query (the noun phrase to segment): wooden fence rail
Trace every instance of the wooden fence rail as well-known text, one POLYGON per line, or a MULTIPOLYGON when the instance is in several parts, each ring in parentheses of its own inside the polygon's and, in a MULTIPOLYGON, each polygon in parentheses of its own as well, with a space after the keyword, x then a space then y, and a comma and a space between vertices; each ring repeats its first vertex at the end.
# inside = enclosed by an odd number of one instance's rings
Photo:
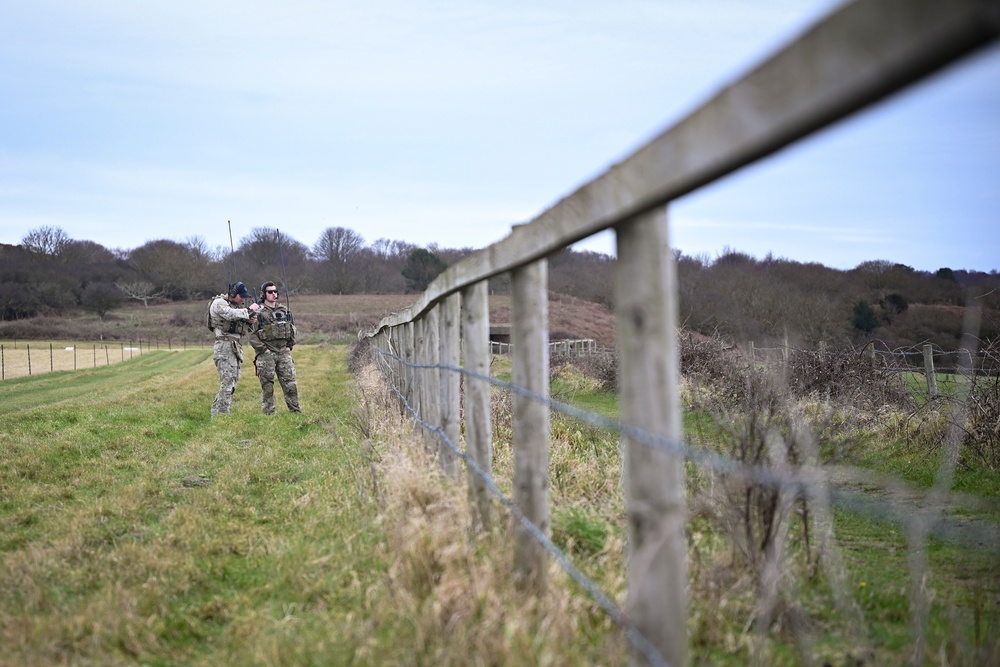
MULTIPOLYGON (((665 207, 669 202, 776 151, 891 94, 996 39, 1000 31, 1000 1, 989 0, 855 0, 839 8, 786 47, 622 161, 560 201, 527 224, 516 226, 508 237, 462 260, 439 276, 413 305, 385 319, 369 334, 379 349, 422 366, 417 369, 394 367, 392 380, 423 421, 456 435, 456 388, 445 377, 456 360, 456 320, 462 318, 466 369, 488 369, 482 286, 490 277, 511 272, 513 300, 512 344, 514 383, 536 396, 547 397, 549 347, 547 337, 546 256, 607 228, 617 232, 617 314, 622 363, 620 399, 623 421, 670 440, 680 437, 676 327, 676 290, 665 207)), ((687 660, 684 478, 679 457, 647 448, 622 437, 629 545, 627 616, 659 655, 633 650, 634 663, 684 665, 687 660)), ((519 508, 544 534, 548 534, 548 404, 522 397, 514 403, 515 498, 519 508)), ((483 470, 490 472, 488 389, 466 382, 466 451, 483 470)), ((545 553, 525 531, 515 534, 515 570, 519 580, 538 588, 545 586, 545 553)), ((488 499, 470 478, 469 492, 480 509, 477 521, 489 521, 488 499)), ((441 465, 454 477, 454 458, 441 449, 441 465)))

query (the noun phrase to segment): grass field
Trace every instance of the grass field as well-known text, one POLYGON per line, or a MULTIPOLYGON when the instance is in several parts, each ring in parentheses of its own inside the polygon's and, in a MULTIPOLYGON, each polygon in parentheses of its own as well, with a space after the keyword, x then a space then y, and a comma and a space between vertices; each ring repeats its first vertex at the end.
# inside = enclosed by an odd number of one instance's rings
POLYGON ((504 520, 491 533, 469 541, 462 486, 442 484, 404 423, 375 414, 345 368, 346 346, 308 345, 295 348, 303 414, 260 415, 257 380, 245 375, 236 392, 232 415, 211 420, 208 411, 218 384, 209 349, 151 352, 117 365, 10 380, 0 385, 0 646, 0 665, 215 665, 464 664, 473 655, 483 664, 595 662, 622 664, 625 648, 609 622, 583 594, 564 583, 539 602, 510 587, 508 552, 504 520))
POLYGON ((0 510, 0 623, 4 664, 332 664, 349 660, 371 630, 356 613, 365 606, 365 595, 384 569, 374 556, 380 538, 373 506, 359 500, 360 449, 350 423, 352 399, 342 362, 343 348, 297 348, 305 416, 283 412, 268 420, 260 414, 256 378, 243 376, 230 417, 209 420, 209 407, 218 384, 209 349, 183 352, 153 352, 116 366, 9 381, 0 386, 0 445, 3 457, 0 510))
POLYGON ((0 340, 0 377, 4 380, 58 371, 71 371, 92 369, 129 360, 146 353, 160 349, 170 351, 183 351, 189 348, 208 347, 211 342, 191 343, 183 341, 152 341, 114 342, 33 340, 27 341, 0 340))
MULTIPOLYGON (((14 379, 0 387, 0 665, 168 665, 627 664, 627 643, 602 610, 553 564, 549 593, 538 600, 513 587, 506 517, 499 506, 493 530, 471 537, 465 487, 442 479, 405 419, 370 372, 356 377, 347 372, 347 346, 311 343, 295 347, 303 414, 260 415, 258 385, 250 369, 238 386, 232 416, 210 420, 209 409, 218 384, 209 348, 150 352, 114 365, 14 379)), ((910 658, 910 559, 905 532, 878 518, 838 511, 834 520, 850 613, 835 607, 828 578, 803 576, 789 599, 801 611, 815 664, 899 664, 910 658)), ((616 437, 557 415, 553 420, 550 460, 553 540, 614 599, 625 599, 625 525, 616 437)), ((753 586, 733 561, 732 544, 706 520, 694 517, 689 527, 691 595, 688 625, 695 665, 803 664, 796 637, 780 625, 762 637, 746 623, 756 605, 753 586)), ((976 665, 996 660, 1000 627, 1000 555, 931 540, 925 586, 931 597, 925 664, 976 665)), ((935 468, 933 457, 900 450, 900 443, 874 443, 857 458, 867 466, 896 476, 905 465, 920 482, 935 468)), ((613 396, 568 370, 554 380, 553 395, 611 416, 618 412, 613 396)), ((500 488, 511 491, 510 415, 495 414, 495 472, 500 488)), ((959 476, 964 489, 996 505, 998 475, 959 476)), ((995 518, 981 508, 967 519, 995 518)))

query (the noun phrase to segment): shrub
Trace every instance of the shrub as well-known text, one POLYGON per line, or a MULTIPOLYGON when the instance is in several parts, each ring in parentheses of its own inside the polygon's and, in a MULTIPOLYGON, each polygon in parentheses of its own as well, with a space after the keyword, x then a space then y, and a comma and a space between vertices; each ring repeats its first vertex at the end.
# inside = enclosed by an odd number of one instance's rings
POLYGON ((787 369, 788 388, 795 397, 821 399, 873 412, 886 405, 907 409, 912 407, 912 401, 906 391, 900 369, 890 367, 858 352, 843 352, 819 353, 794 349, 790 354, 787 369))
POLYGON ((84 288, 81 297, 81 303, 86 310, 93 312, 102 320, 109 311, 120 306, 126 299, 118 288, 108 283, 94 282, 84 288))
POLYGON ((983 466, 994 471, 1000 469, 1000 344, 994 343, 982 350, 980 367, 969 378, 970 386, 966 401, 966 422, 964 426, 962 461, 971 467, 983 466))
POLYGON ((854 307, 854 313, 852 321, 854 328, 869 334, 878 327, 878 319, 873 307, 866 300, 859 300, 854 307))

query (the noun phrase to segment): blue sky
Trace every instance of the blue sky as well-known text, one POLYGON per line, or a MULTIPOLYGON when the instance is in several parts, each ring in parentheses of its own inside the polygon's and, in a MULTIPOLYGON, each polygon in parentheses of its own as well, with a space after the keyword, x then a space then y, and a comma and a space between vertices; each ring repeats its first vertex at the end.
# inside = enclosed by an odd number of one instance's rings
MULTIPOLYGON (((50 225, 111 248, 133 249, 149 240, 203 238, 209 247, 229 246, 228 220, 237 241, 256 227, 278 228, 310 247, 327 227, 350 227, 370 242, 383 238, 448 247, 485 247, 603 171, 773 52, 839 3, 828 0, 701 0, 451 1, 205 0, 186 2, 107 0, 4 0, 0 5, 0 242, 17 244, 28 230, 50 225)), ((867 112, 672 204, 674 245, 687 254, 715 258, 727 247, 761 257, 768 254, 845 269, 871 259, 886 259, 922 270, 1000 268, 1000 50, 995 46, 867 112)), ((604 233, 577 246, 611 253, 614 241, 604 233)))

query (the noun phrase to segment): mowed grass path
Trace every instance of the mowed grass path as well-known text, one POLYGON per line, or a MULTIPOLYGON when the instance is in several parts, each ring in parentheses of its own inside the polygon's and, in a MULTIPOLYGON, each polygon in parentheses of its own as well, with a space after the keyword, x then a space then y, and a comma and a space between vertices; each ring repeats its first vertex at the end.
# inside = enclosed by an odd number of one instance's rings
MULTIPOLYGON (((383 584, 384 565, 374 556, 381 541, 375 504, 367 498, 367 470, 352 422, 352 388, 343 346, 299 346, 295 351, 304 415, 289 413, 281 403, 277 417, 260 415, 259 385, 248 362, 236 394, 232 416, 210 420, 209 409, 218 385, 210 349, 153 352, 115 366, 6 381, 0 385, 0 640, 2 665, 97 664, 206 665, 344 664, 372 661, 365 648, 379 644, 375 625, 365 621, 365 604, 383 584)), ((374 661, 389 663, 399 656, 381 654, 374 661)))

